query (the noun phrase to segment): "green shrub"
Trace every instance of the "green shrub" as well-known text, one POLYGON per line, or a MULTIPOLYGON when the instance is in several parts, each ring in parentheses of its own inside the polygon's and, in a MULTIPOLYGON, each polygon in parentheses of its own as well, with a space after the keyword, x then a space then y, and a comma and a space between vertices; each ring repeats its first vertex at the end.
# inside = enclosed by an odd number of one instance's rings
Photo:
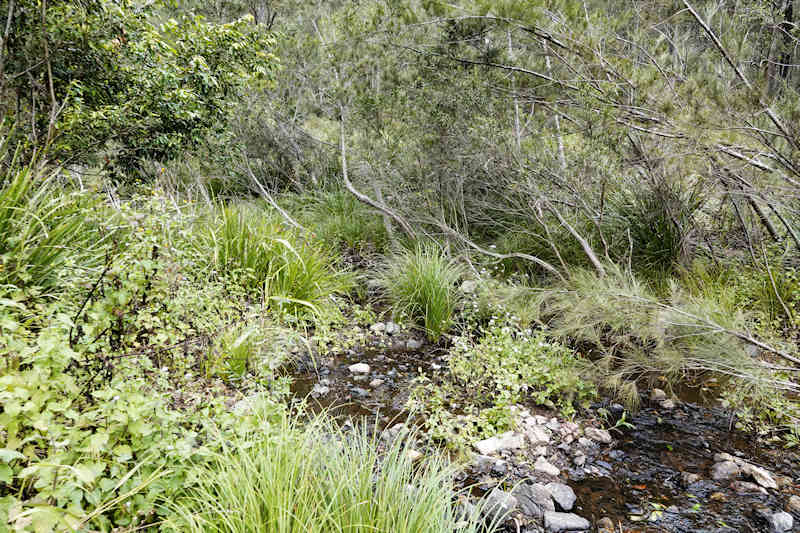
POLYGON ((225 443, 221 452, 197 473, 197 486, 189 489, 189 497, 177 503, 175 517, 167 524, 169 530, 211 533, 266 533, 298 531, 364 533, 371 532, 412 533, 492 532, 496 527, 481 528, 477 511, 461 523, 455 513, 450 469, 439 459, 431 459, 420 465, 413 465, 404 443, 398 438, 385 454, 378 454, 378 442, 368 437, 365 430, 345 435, 320 417, 304 427, 287 418, 275 425, 265 426, 225 443))
POLYGON ((425 413, 426 426, 434 438, 441 439, 456 447, 470 444, 472 440, 493 435, 511 428, 514 421, 511 407, 517 404, 530 402, 560 409, 566 415, 574 414, 575 406, 585 402, 594 396, 594 387, 582 377, 586 366, 574 352, 559 344, 548 340, 542 333, 515 330, 508 326, 501 326, 492 321, 484 336, 475 343, 461 337, 451 352, 449 362, 450 374, 442 384, 428 384, 416 390, 411 403, 425 413))
POLYGON ((452 325, 454 313, 459 299, 457 284, 463 273, 462 267, 454 260, 447 257, 438 246, 432 243, 418 243, 413 249, 402 251, 390 257, 387 266, 381 275, 380 281, 387 291, 390 300, 396 312, 413 320, 423 327, 432 340, 436 340, 452 325))

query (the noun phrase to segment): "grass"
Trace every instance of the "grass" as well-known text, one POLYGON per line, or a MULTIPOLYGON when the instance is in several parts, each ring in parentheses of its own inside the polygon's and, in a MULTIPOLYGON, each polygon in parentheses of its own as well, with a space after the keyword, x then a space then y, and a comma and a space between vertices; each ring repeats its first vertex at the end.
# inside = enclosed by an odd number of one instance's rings
MULTIPOLYGON (((19 164, 13 156, 4 176, 0 176, 0 290, 27 287, 34 287, 42 293, 51 293, 63 288, 67 267, 84 268, 99 265, 104 253, 103 243, 108 241, 109 234, 102 235, 92 218, 93 212, 99 208, 98 202, 87 194, 65 191, 56 182, 58 175, 56 171, 47 175, 45 170, 33 163, 27 165, 19 164)), ((4 150, 4 141, 0 141, 0 153, 4 150)))
POLYGON ((492 531, 493 527, 481 530, 477 510, 471 517, 458 517, 454 509, 454 494, 451 488, 451 468, 436 457, 415 465, 408 456, 406 444, 398 438, 385 454, 378 453, 378 443, 363 431, 345 435, 321 417, 304 426, 284 416, 279 422, 267 425, 227 442, 223 450, 196 472, 196 485, 190 489, 188 497, 175 506, 176 515, 166 528, 174 531, 214 533, 289 533, 297 532, 388 533, 440 533, 492 531))
POLYGON ((200 220, 191 237, 193 247, 204 266, 222 276, 230 276, 250 290, 260 292, 262 297, 273 306, 294 312, 310 309, 314 310, 332 294, 348 292, 352 285, 351 277, 336 269, 333 257, 324 248, 313 245, 283 227, 271 213, 255 206, 217 206, 210 215, 200 220))
POLYGON ((401 251, 390 257, 380 279, 396 312, 409 317, 423 327, 431 340, 438 340, 449 328, 453 322, 455 310, 459 300, 457 284, 463 273, 463 269, 453 258, 448 258, 435 243, 418 243, 413 249, 401 251))

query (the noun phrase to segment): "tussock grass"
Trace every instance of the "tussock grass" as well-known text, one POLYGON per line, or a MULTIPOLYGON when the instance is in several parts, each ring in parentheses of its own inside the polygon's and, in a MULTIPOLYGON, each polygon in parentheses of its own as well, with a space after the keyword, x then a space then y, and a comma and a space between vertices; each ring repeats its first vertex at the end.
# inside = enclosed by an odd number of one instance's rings
POLYGON ((406 454, 407 447, 398 438, 384 455, 377 452, 377 442, 362 431, 346 435, 335 429, 329 421, 321 417, 302 427, 285 416, 276 423, 264 423, 258 429, 226 443, 221 451, 196 472, 196 485, 189 490, 189 496, 175 506, 176 515, 166 529, 185 532, 257 533, 323 532, 372 533, 430 533, 477 532, 479 528, 478 509, 472 516, 458 517, 454 509, 451 479, 452 470, 440 459, 433 458, 421 464, 413 464, 406 454))
POLYGON ((262 291, 264 299, 279 307, 294 311, 314 309, 331 295, 348 291, 353 284, 350 276, 336 269, 333 257, 323 248, 314 246, 283 227, 276 218, 266 211, 252 206, 241 205, 237 206, 219 206, 208 216, 199 220, 191 239, 196 255, 204 266, 222 276, 231 276, 248 289, 262 291))
POLYGON ((432 243, 418 243, 413 249, 401 251, 388 258, 387 265, 379 280, 385 288, 396 312, 409 317, 422 325, 430 338, 436 341, 452 324, 455 310, 459 299, 457 285, 463 273, 463 268, 453 259, 446 256, 438 246, 432 243))
POLYGON ((796 385, 772 372, 746 350, 745 345, 736 333, 747 331, 747 318, 741 310, 733 310, 723 301, 688 293, 673 282, 668 297, 660 299, 652 294, 645 283, 618 268, 609 267, 607 276, 600 278, 593 272, 581 270, 572 273, 567 287, 538 293, 543 311, 542 317, 551 335, 582 347, 595 354, 596 375, 601 384, 617 391, 621 398, 633 404, 638 400, 636 381, 657 376, 666 376, 673 384, 692 373, 704 372, 723 375, 746 381, 752 385, 776 389, 797 389, 796 385))
MULTIPOLYGON (((21 165, 13 156, 4 176, 0 174, 0 292, 16 287, 35 287, 43 293, 51 293, 63 288, 67 266, 85 268, 95 266, 101 262, 105 249, 102 245, 109 240, 109 233, 102 234, 92 219, 93 212, 99 208, 98 201, 87 194, 66 191, 57 183, 58 171, 49 172, 35 163, 21 165)), ((4 141, 0 141, 0 152, 5 151, 4 141)))

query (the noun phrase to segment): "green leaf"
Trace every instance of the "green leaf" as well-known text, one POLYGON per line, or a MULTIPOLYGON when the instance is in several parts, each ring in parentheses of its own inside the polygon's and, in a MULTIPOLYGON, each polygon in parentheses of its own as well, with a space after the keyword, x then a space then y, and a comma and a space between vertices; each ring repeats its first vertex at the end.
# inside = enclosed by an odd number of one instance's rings
POLYGON ((0 460, 5 463, 9 463, 14 460, 19 459, 25 459, 25 456, 21 453, 17 451, 4 448, 0 450, 0 460))

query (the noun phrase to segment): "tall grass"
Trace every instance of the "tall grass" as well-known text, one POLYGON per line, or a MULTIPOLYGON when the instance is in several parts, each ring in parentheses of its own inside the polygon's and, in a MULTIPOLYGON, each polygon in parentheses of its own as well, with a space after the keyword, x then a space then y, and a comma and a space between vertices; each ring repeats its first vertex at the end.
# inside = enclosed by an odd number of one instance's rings
POLYGON ((432 340, 437 340, 451 326, 458 301, 457 284, 463 273, 463 269, 453 258, 448 258, 435 243, 418 243, 414 248, 397 253, 389 258, 385 269, 381 274, 380 281, 385 288, 395 310, 401 314, 409 317, 424 327, 427 334, 432 340))
POLYGON ((230 276, 249 289, 261 291, 263 296, 273 304, 293 310, 313 308, 333 294, 345 292, 353 285, 350 276, 337 270, 333 258, 324 248, 314 246, 283 227, 268 211, 252 206, 241 205, 237 206, 218 206, 206 217, 201 219, 192 233, 191 243, 200 264, 222 276, 230 276))
MULTIPOLYGON (((25 287, 35 287, 43 293, 50 293, 62 288, 68 275, 64 267, 84 268, 98 265, 104 253, 104 244, 111 235, 101 232, 92 219, 92 213, 100 207, 98 201, 86 194, 66 190, 57 181, 57 171, 47 172, 44 166, 36 163, 20 164, 15 154, 11 159, 5 173, 0 176, 0 291, 25 287)), ((0 150, 5 150, 4 141, 0 141, 0 150)))
POLYGON ((214 533, 288 533, 298 532, 387 533, 429 533, 478 532, 480 523, 477 512, 465 518, 457 516, 454 510, 451 471, 440 459, 432 459, 421 465, 413 465, 400 438, 385 454, 378 453, 377 442, 362 431, 344 435, 322 417, 303 427, 285 417, 275 424, 262 427, 225 444, 223 450, 196 473, 197 484, 190 489, 188 497, 175 506, 175 516, 167 528, 175 531, 214 533))

